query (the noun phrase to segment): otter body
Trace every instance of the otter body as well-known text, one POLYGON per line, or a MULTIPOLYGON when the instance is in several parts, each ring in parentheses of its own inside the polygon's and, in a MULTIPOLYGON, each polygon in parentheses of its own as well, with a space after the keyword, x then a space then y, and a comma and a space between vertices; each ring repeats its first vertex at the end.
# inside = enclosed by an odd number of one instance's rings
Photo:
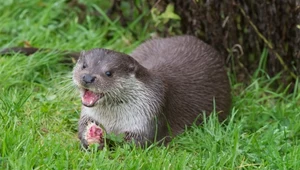
POLYGON ((87 148, 88 144, 85 133, 89 122, 94 122, 105 129, 106 133, 125 134, 125 140, 133 140, 138 144, 143 145, 148 142, 158 141, 168 136, 172 137, 184 131, 185 127, 191 125, 195 122, 200 124, 203 113, 209 115, 215 108, 221 120, 225 119, 229 112, 231 101, 229 81, 224 66, 224 59, 210 46, 195 37, 189 36, 178 36, 176 37, 155 39, 147 41, 141 45, 129 55, 105 49, 94 49, 86 52, 82 52, 73 71, 73 80, 80 90, 83 105, 79 122, 79 137, 83 145, 87 148))

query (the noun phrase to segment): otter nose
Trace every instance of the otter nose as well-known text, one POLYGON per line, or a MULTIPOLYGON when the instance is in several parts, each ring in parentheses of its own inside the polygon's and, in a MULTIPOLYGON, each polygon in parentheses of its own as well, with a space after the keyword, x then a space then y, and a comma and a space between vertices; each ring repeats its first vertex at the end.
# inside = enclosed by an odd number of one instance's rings
POLYGON ((86 84, 91 83, 95 81, 96 77, 89 74, 84 74, 86 75, 83 75, 82 79, 86 84))

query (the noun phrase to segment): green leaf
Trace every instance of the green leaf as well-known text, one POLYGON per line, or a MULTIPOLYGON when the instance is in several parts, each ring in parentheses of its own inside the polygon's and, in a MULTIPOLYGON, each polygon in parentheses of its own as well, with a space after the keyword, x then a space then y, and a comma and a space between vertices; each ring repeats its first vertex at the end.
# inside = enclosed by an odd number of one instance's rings
POLYGON ((179 15, 178 17, 178 15, 174 13, 174 4, 168 4, 168 5, 164 13, 161 14, 161 18, 168 19, 168 20, 171 19, 179 20, 181 19, 179 15))
POLYGON ((170 20, 172 19, 176 20, 180 20, 181 19, 180 16, 174 13, 174 4, 168 4, 165 11, 163 13, 159 13, 161 12, 156 8, 152 8, 151 10, 151 14, 152 18, 155 23, 155 26, 157 26, 161 23, 166 23, 170 20))

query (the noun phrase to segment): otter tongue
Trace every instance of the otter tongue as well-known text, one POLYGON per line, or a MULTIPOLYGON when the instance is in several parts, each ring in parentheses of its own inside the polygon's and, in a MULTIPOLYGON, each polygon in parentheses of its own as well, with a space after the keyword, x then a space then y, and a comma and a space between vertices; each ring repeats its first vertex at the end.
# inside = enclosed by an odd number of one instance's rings
POLYGON ((86 89, 82 97, 82 101, 83 105, 88 106, 86 107, 90 107, 94 106, 95 103, 99 100, 99 96, 91 91, 87 90, 86 89))

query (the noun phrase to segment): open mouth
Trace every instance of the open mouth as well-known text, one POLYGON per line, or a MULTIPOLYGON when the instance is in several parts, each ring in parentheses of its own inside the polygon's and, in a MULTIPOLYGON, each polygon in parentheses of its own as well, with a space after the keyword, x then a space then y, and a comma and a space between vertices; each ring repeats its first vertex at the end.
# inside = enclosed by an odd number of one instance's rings
POLYGON ((84 93, 82 97, 82 104, 85 106, 89 107, 93 107, 97 101, 103 97, 105 95, 102 93, 95 93, 87 89, 84 89, 84 93))

